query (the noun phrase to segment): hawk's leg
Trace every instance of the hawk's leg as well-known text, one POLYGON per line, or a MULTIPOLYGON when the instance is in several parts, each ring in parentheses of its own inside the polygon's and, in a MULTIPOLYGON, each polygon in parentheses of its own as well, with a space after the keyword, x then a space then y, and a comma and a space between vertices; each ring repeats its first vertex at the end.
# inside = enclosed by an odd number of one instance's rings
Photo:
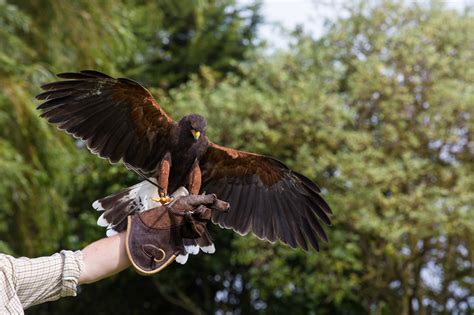
POLYGON ((158 188, 158 191, 160 198, 153 198, 154 201, 159 202, 163 204, 167 203, 171 201, 171 199, 168 195, 167 191, 168 189, 169 177, 171 166, 171 156, 170 152, 167 152, 161 162, 158 171, 155 175, 158 182, 158 186, 163 189, 158 188))
POLYGON ((191 194, 195 195, 199 194, 199 193, 201 186, 201 171, 199 165, 199 161, 195 160, 188 178, 188 189, 190 193, 191 194))

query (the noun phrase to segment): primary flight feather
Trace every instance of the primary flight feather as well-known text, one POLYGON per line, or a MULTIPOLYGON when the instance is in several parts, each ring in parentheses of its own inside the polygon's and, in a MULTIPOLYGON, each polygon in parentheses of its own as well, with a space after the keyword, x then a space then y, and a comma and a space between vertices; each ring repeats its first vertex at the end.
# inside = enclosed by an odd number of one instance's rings
MULTIPOLYGON (((330 224, 331 209, 322 197, 317 185, 304 176, 292 171, 281 162, 271 157, 235 150, 212 143, 206 136, 206 122, 203 117, 195 114, 189 115, 176 122, 167 115, 147 89, 136 82, 125 78, 116 79, 97 71, 85 70, 78 73, 64 73, 57 75, 64 80, 42 85, 43 92, 36 97, 44 102, 37 108, 42 111, 41 116, 73 136, 84 141, 92 152, 115 163, 121 160, 130 168, 142 174, 154 174, 149 180, 160 187, 160 201, 167 201, 166 193, 186 185, 191 193, 213 193, 232 204, 229 213, 214 213, 212 221, 225 228, 230 228, 242 234, 252 232, 260 238, 273 242, 279 240, 293 248, 300 247, 306 250, 311 246, 319 251, 318 239, 328 240, 321 223, 330 224)), ((137 192, 145 186, 128 189, 118 194, 101 199, 98 207, 105 212, 106 222, 119 231, 125 229, 124 220, 128 214, 145 203, 137 192)), ((208 246, 211 240, 204 240, 202 245, 208 246)))

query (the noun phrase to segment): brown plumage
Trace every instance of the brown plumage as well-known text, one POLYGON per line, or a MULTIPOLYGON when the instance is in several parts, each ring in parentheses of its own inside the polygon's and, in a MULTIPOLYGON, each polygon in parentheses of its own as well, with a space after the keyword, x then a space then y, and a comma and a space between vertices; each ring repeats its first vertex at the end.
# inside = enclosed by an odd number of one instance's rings
POLYGON ((273 242, 279 240, 293 247, 300 247, 306 250, 311 246, 319 250, 318 238, 327 241, 327 237, 320 223, 330 224, 331 209, 322 197, 319 188, 311 180, 289 169, 281 162, 273 158, 223 147, 209 141, 205 134, 206 121, 200 116, 195 114, 183 117, 179 122, 174 122, 164 111, 146 89, 134 81, 122 78, 115 79, 97 71, 82 71, 78 73, 65 73, 57 75, 64 80, 43 85, 44 92, 36 98, 46 101, 37 108, 42 110, 41 116, 77 138, 84 140, 92 152, 115 163, 121 160, 129 167, 143 173, 153 172, 165 191, 172 191, 181 186, 187 186, 193 194, 198 192, 215 193, 219 198, 230 202, 232 210, 227 213, 215 213, 212 221, 223 227, 233 229, 242 234, 253 232, 260 238, 273 242))

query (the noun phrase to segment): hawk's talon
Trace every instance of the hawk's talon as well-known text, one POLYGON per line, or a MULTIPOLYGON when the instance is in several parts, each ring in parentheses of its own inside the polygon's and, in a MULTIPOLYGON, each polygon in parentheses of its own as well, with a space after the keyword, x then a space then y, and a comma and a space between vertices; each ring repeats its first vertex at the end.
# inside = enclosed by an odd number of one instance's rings
POLYGON ((165 204, 170 202, 174 199, 173 198, 166 196, 158 198, 152 198, 153 201, 158 202, 162 204, 165 204))
POLYGON ((162 192, 159 193, 160 197, 158 198, 152 198, 153 201, 161 203, 163 205, 172 201, 174 199, 166 195, 166 193, 162 192))

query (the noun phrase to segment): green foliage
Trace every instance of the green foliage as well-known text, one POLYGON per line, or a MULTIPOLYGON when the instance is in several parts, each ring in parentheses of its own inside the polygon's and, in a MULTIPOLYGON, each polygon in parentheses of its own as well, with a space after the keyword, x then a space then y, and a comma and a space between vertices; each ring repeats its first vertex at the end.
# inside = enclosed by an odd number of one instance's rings
POLYGON ((275 156, 317 181, 329 191, 327 198, 335 210, 335 223, 330 232, 331 243, 322 255, 306 254, 265 244, 251 237, 234 239, 233 260, 248 266, 247 281, 265 303, 268 313, 335 313, 337 309, 365 313, 368 309, 383 313, 408 314, 416 309, 428 313, 466 310, 472 290, 472 260, 474 212, 472 208, 474 197, 472 176, 474 109, 472 31, 474 18, 434 5, 430 7, 409 7, 387 2, 379 6, 354 8, 349 18, 339 20, 330 26, 327 35, 316 41, 301 35, 291 53, 284 53, 267 61, 260 59, 243 65, 244 80, 232 76, 216 85, 211 78, 203 83, 195 81, 172 93, 169 102, 174 104, 176 113, 187 110, 205 113, 209 121, 211 139, 219 143, 275 156))
MULTIPOLYGON (((90 202, 99 197, 130 184, 137 179, 120 167, 110 167, 106 162, 98 160, 82 150, 77 151, 72 140, 38 118, 33 97, 39 90, 40 84, 53 79, 52 73, 90 68, 116 74, 139 64, 133 73, 145 78, 143 71, 149 71, 151 51, 175 55, 172 47, 161 47, 161 41, 150 35, 163 28, 160 23, 169 23, 170 13, 179 22, 183 13, 181 32, 194 33, 197 25, 186 24, 197 9, 202 23, 204 10, 210 10, 217 24, 222 23, 222 37, 232 37, 236 45, 244 40, 253 41, 255 25, 245 21, 257 18, 256 5, 249 6, 253 13, 248 18, 236 12, 247 7, 236 8, 232 2, 201 1, 186 12, 173 8, 171 2, 165 7, 158 8, 156 3, 136 1, 103 1, 99 3, 88 1, 16 1, 12 3, 0 0, 0 86, 0 125, 1 167, 0 174, 4 181, 0 188, 2 198, 0 216, 0 234, 3 244, 11 244, 9 250, 28 255, 36 255, 51 252, 60 245, 78 246, 100 236, 95 226, 95 213, 89 212, 90 202), (66 223, 67 213, 76 220, 66 223)), ((242 54, 225 53, 217 47, 207 47, 206 54, 215 54, 217 49, 222 53, 218 63, 208 65, 214 72, 231 70, 230 63, 243 58, 243 53, 249 45, 238 46, 242 54)), ((174 68, 167 68, 167 74, 180 73, 181 81, 209 60, 195 57, 192 68, 179 70, 177 61, 174 68)), ((201 48, 184 47, 179 58, 187 60, 201 48)), ((166 78, 166 84, 177 84, 174 78, 166 78)))
POLYGON ((135 9, 134 19, 137 24, 135 29, 141 39, 138 45, 140 53, 139 59, 132 66, 137 68, 132 70, 126 68, 123 70, 133 74, 139 72, 141 79, 150 84, 165 88, 175 87, 188 80, 190 75, 197 72, 201 66, 205 65, 217 74, 236 70, 236 62, 244 59, 249 49, 256 47, 256 26, 262 21, 258 11, 260 7, 259 0, 254 4, 242 5, 233 0, 218 1, 214 0, 198 1, 185 1, 164 0, 160 1, 148 2, 135 9))
POLYGON ((105 233, 94 225, 98 214, 90 209, 90 202, 140 180, 119 165, 111 166, 91 154, 37 117, 32 98, 40 83, 52 78, 51 72, 89 68, 132 75, 149 83, 167 112, 176 119, 188 113, 199 112, 208 118, 208 135, 215 143, 274 156, 319 183, 334 212, 334 224, 328 229, 330 244, 322 244, 322 253, 294 251, 280 244, 269 244, 250 236, 240 237, 231 232, 212 227, 218 250, 215 255, 191 257, 185 268, 174 264, 153 278, 142 278, 129 271, 97 284, 86 286, 79 297, 32 309, 31 313, 55 312, 60 313, 160 313, 325 314, 391 314, 472 313, 472 271, 474 240, 474 149, 473 30, 474 20, 470 11, 459 13, 437 4, 409 6, 387 1, 366 5, 364 1, 347 8, 347 17, 330 22, 324 35, 318 41, 300 32, 295 34, 292 49, 269 56, 254 48, 259 5, 238 6, 232 1, 127 1, 75 2, 17 1, 15 5, 0 0, 0 177, 0 251, 28 255, 44 254, 65 247, 77 249, 105 233))
MULTIPOLYGON (((359 247, 365 257, 362 261, 367 271, 361 289, 365 306, 404 314, 411 311, 415 303, 426 312, 445 311, 449 299, 458 307, 466 307, 466 299, 473 288, 466 277, 471 268, 474 213, 472 209, 474 194, 472 188, 472 146, 474 103, 474 92, 472 84, 474 57, 471 44, 474 38, 470 30, 474 25, 474 19, 467 12, 463 15, 435 5, 429 8, 388 4, 351 13, 351 17, 333 26, 326 39, 321 44, 337 48, 327 62, 340 65, 338 92, 345 96, 345 101, 354 113, 353 124, 349 128, 369 139, 368 143, 351 137, 351 142, 359 143, 359 149, 351 150, 352 143, 347 143, 348 151, 339 154, 337 169, 339 181, 350 185, 350 195, 340 196, 337 201, 342 207, 359 210, 345 212, 342 219, 350 224, 360 237, 359 247), (437 277, 437 285, 430 285, 426 278, 426 268, 442 270, 443 276, 437 277), (458 273, 452 273, 453 263, 458 273), (427 301, 426 296, 434 298, 427 301)), ((343 144, 338 150, 346 151, 343 144)))
POLYGON ((68 206, 64 197, 69 191, 69 177, 72 169, 73 157, 69 155, 72 150, 71 143, 63 136, 57 136, 53 130, 44 122, 39 119, 32 103, 29 86, 20 82, 0 80, 2 87, 0 94, 0 152, 0 177, 2 181, 0 188, 0 231, 1 239, 8 243, 12 249, 20 253, 31 255, 43 254, 55 250, 65 230, 66 214, 64 210, 68 206))

